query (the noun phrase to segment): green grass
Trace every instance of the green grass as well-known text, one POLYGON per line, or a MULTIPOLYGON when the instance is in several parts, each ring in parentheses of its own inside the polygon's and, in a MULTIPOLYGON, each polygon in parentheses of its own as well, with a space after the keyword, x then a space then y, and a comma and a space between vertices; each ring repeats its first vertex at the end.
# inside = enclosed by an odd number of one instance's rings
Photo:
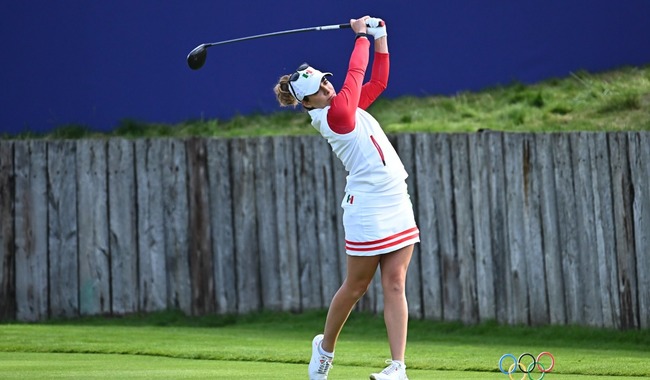
MULTIPOLYGON (((172 312, 117 318, 91 318, 35 324, 0 324, 0 371, 3 379, 70 378, 162 378, 295 379, 304 378, 312 336, 321 330, 325 314, 319 311, 297 315, 284 313, 264 313, 237 318, 216 316, 191 318, 172 312)), ((647 359, 650 355, 650 331, 618 331, 577 327, 550 326, 537 328, 505 326, 489 323, 474 326, 426 321, 411 321, 407 358, 410 379, 508 379, 496 369, 501 354, 549 351, 556 357, 556 367, 547 379, 636 379, 650 376, 647 359)), ((360 379, 383 367, 383 361, 389 356, 382 318, 354 313, 341 335, 331 379, 360 379)))
MULTIPOLYGON (((538 83, 527 85, 518 82, 486 89, 478 92, 464 92, 451 96, 400 97, 395 99, 380 98, 369 110, 389 133, 438 132, 472 132, 484 129, 514 132, 615 131, 650 131, 650 65, 641 67, 625 67, 601 73, 575 72, 564 78, 554 78, 538 83)), ((278 106, 278 112, 267 114, 240 115, 227 120, 191 120, 174 125, 150 123, 133 120, 124 120, 108 134, 94 132, 90 126, 74 125, 61 126, 49 134, 26 132, 13 136, 3 134, 0 138, 85 138, 115 136, 130 138, 153 137, 185 137, 192 136, 215 137, 238 137, 317 134, 309 124, 309 116, 299 110, 281 110, 278 106)))

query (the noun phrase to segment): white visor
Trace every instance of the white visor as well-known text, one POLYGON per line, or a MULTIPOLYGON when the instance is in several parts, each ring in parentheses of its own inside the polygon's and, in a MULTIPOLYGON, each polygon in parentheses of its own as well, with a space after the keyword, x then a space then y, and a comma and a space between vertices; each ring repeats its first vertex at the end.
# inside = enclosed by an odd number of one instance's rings
POLYGON ((302 102, 305 96, 308 96, 316 93, 319 89, 323 77, 327 75, 333 75, 328 72, 324 73, 308 65, 304 70, 298 70, 291 76, 294 77, 297 73, 297 79, 293 81, 289 80, 289 89, 292 94, 298 101, 302 102))

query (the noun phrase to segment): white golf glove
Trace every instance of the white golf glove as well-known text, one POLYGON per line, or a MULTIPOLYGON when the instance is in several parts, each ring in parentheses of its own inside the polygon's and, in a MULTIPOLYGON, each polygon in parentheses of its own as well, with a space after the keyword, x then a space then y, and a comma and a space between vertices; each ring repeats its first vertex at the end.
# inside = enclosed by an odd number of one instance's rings
POLYGON ((369 18, 366 20, 367 30, 367 34, 372 35, 375 40, 387 36, 386 27, 385 23, 382 19, 378 18, 369 18))

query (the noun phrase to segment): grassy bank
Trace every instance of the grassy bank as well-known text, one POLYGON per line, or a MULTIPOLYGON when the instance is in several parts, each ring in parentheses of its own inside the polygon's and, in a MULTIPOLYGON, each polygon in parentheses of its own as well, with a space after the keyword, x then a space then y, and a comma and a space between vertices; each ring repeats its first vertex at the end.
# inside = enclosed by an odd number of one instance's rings
MULTIPOLYGON (((517 83, 487 89, 477 92, 465 92, 450 96, 401 97, 394 99, 381 98, 369 109, 388 133, 431 132, 472 132, 484 129, 517 132, 610 131, 633 131, 650 130, 650 65, 642 67, 627 67, 600 73, 574 72, 563 78, 556 78, 529 85, 517 83)), ((3 135, 4 138, 78 138, 116 136, 132 138, 169 136, 174 137, 200 136, 229 137, 316 134, 315 130, 309 126, 309 116, 299 110, 283 110, 270 114, 257 114, 234 117, 228 120, 194 120, 174 125, 149 123, 130 120, 125 120, 110 133, 106 134, 94 132, 86 126, 63 126, 46 135, 26 133, 16 136, 3 135)))

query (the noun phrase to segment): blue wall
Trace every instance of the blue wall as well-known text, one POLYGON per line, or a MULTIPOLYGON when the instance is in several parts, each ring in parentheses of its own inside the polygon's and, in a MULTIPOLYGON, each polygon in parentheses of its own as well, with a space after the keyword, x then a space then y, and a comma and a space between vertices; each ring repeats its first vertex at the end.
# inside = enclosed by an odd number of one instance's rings
POLYGON ((123 119, 173 123, 195 118, 224 118, 256 111, 269 112, 278 110, 271 90, 278 77, 305 61, 334 73, 333 84, 340 87, 353 41, 351 30, 327 31, 276 37, 210 48, 205 68, 191 72, 184 61, 187 53, 198 44, 288 29, 347 22, 352 17, 370 14, 387 19, 392 65, 390 84, 385 96, 448 94, 518 81, 529 83, 552 77, 564 77, 577 70, 601 71, 626 65, 650 64, 650 0, 499 0, 413 1, 380 0, 364 2, 339 0, 321 2, 276 0, 251 2, 228 0, 123 0, 101 1, 75 0, 4 0, 0 6, 0 36, 2 44, 2 63, 0 67, 0 132, 45 131, 64 124, 83 124, 98 130, 111 130, 123 119))

